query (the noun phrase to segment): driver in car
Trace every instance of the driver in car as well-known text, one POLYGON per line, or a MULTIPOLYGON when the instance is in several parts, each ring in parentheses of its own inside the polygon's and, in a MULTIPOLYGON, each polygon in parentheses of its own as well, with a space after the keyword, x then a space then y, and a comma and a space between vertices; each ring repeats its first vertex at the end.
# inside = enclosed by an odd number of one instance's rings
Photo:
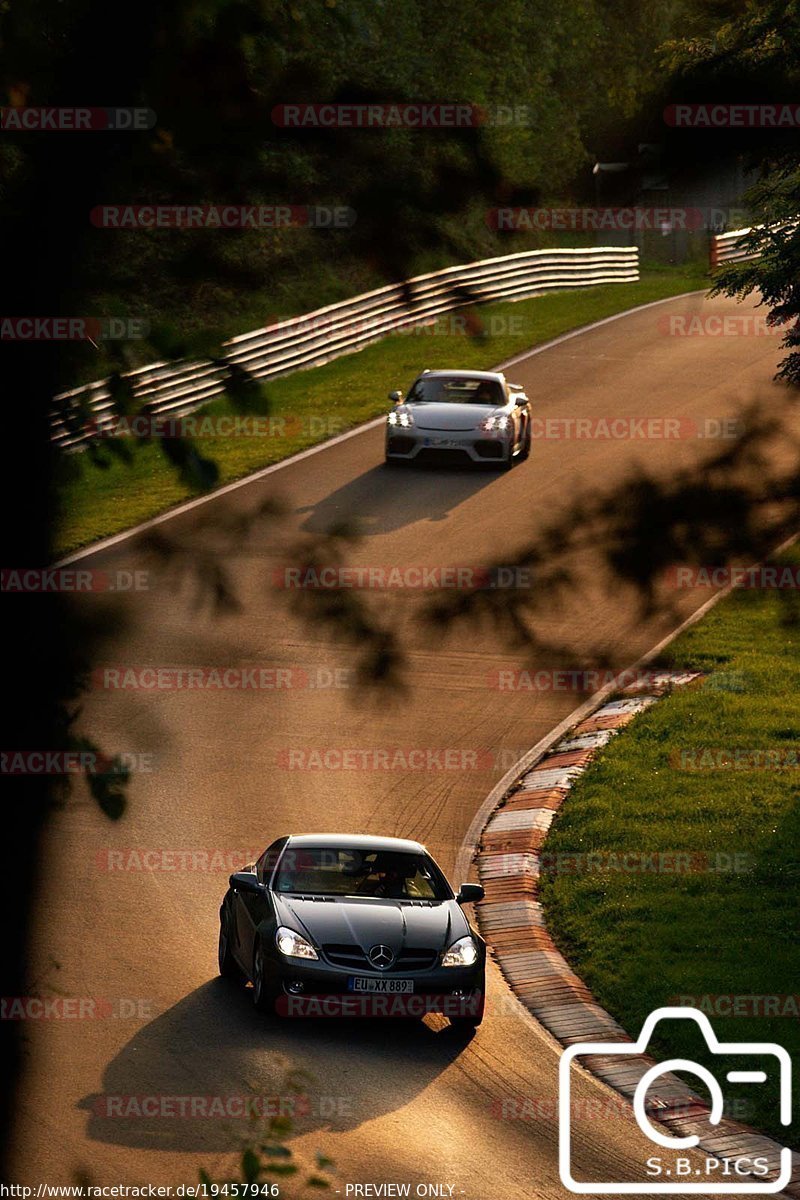
POLYGON ((502 404, 502 399, 498 398, 496 386, 489 383, 484 383, 478 389, 474 397, 475 403, 486 405, 498 405, 502 404))
POLYGON ((417 869, 416 864, 407 861, 407 855, 401 859, 385 858, 377 860, 359 887, 359 892, 381 898, 394 899, 412 899, 420 895, 416 882, 417 869))

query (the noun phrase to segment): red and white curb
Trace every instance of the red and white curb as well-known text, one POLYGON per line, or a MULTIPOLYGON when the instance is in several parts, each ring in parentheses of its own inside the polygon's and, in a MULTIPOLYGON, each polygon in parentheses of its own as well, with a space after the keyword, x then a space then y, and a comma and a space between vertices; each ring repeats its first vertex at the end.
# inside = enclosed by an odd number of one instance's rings
MULTIPOLYGON (((604 1009, 558 951, 546 927, 543 910, 538 898, 543 849, 553 819, 575 781, 605 745, 639 714, 672 689, 700 680, 699 674, 666 672, 653 675, 646 695, 634 684, 614 698, 602 701, 559 740, 523 767, 486 823, 480 840, 477 867, 486 895, 477 912, 480 928, 503 975, 522 1004, 565 1048, 578 1042, 630 1043, 634 1040, 604 1009)), ((701 1150, 719 1159, 761 1156, 768 1161, 770 1178, 779 1175, 781 1145, 738 1122, 723 1118, 708 1135, 709 1104, 673 1074, 659 1076, 658 1095, 652 1098, 652 1116, 674 1136, 699 1135, 701 1150)), ((630 1101, 642 1076, 656 1061, 645 1054, 628 1054, 621 1064, 619 1055, 589 1056, 582 1060, 587 1069, 630 1101)), ((792 1181, 782 1194, 800 1198, 800 1154, 792 1154, 792 1181)))

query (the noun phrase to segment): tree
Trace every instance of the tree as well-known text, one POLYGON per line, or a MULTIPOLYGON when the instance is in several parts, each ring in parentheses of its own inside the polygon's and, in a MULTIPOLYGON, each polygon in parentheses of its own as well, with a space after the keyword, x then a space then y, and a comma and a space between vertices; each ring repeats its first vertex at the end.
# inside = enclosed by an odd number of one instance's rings
MULTIPOLYGON (((800 122, 792 125, 760 131, 757 143, 749 148, 748 158, 759 171, 759 179, 743 196, 744 205, 753 215, 753 228, 739 243, 755 256, 748 261, 723 265, 716 273, 711 295, 723 294, 740 299, 757 292, 769 311, 768 322, 785 330, 781 345, 789 351, 776 376, 795 386, 800 385, 800 216, 800 122)), ((761 100, 771 95, 797 112, 796 98, 800 90, 800 3, 796 0, 771 0, 767 4, 750 1, 742 14, 722 25, 711 37, 700 37, 667 43, 663 56, 679 81, 701 76, 712 85, 726 80, 734 76, 740 78, 744 92, 761 90, 761 100)))

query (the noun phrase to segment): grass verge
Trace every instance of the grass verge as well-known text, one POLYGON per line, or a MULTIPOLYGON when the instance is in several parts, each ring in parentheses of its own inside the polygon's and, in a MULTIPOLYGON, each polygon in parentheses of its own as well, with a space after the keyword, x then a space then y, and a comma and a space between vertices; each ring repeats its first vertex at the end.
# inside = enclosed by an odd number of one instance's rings
MULTIPOLYGON (((443 337, 424 332, 394 335, 326 365, 272 381, 264 388, 261 412, 268 415, 259 436, 205 436, 196 443, 201 454, 217 463, 219 485, 229 482, 388 411, 387 394, 392 388, 406 388, 422 367, 488 368, 522 351, 570 330, 634 306, 704 286, 706 277, 688 270, 669 269, 648 271, 637 284, 610 285, 552 294, 520 302, 488 305, 480 310, 487 336, 469 338, 446 322, 443 337)), ((63 455, 58 490, 61 516, 55 539, 55 553, 64 554, 135 525, 197 494, 176 472, 156 441, 123 440, 129 456, 127 462, 104 449, 100 467, 85 454, 63 455)), ((235 410, 225 396, 202 409, 203 417, 236 416, 235 410)))
MULTIPOLYGON (((730 596, 670 647, 669 665, 709 672, 704 684, 675 692, 638 717, 609 746, 572 789, 552 827, 546 847, 552 855, 595 852, 606 855, 682 852, 693 857, 687 873, 627 873, 619 869, 550 876, 541 889, 549 928, 561 950, 607 1010, 635 1037, 649 1012, 680 997, 708 1014, 720 1041, 777 1041, 796 1061, 800 1053, 797 994, 800 977, 800 771, 800 665, 796 592, 740 590, 730 596), (757 753, 778 755, 789 765, 765 768, 757 765, 757 753), (715 766, 738 753, 741 766, 715 766)), ((731 1115, 756 1125, 783 1143, 799 1140, 778 1123, 777 1074, 770 1068, 768 1085, 726 1085, 718 1067, 715 1073, 732 1105, 731 1115)), ((687 1021, 659 1026, 655 1053, 715 1065, 687 1021)), ((800 565, 800 551, 793 550, 785 561, 800 565)))

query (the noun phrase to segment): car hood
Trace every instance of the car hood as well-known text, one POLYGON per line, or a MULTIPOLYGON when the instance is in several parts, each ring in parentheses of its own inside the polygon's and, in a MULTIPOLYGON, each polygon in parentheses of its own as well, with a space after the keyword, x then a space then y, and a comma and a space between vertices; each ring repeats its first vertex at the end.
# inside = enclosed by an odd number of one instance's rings
POLYGON ((476 429, 489 415, 503 410, 494 405, 439 403, 408 404, 407 410, 412 414, 416 427, 423 429, 452 431, 476 429))
POLYGON ((388 945, 396 954, 401 950, 418 948, 446 949, 454 940, 469 933, 469 925, 460 907, 455 900, 437 902, 401 902, 373 898, 314 899, 289 896, 275 896, 279 921, 293 927, 319 945, 325 944, 356 945, 366 952, 376 944, 388 945))

